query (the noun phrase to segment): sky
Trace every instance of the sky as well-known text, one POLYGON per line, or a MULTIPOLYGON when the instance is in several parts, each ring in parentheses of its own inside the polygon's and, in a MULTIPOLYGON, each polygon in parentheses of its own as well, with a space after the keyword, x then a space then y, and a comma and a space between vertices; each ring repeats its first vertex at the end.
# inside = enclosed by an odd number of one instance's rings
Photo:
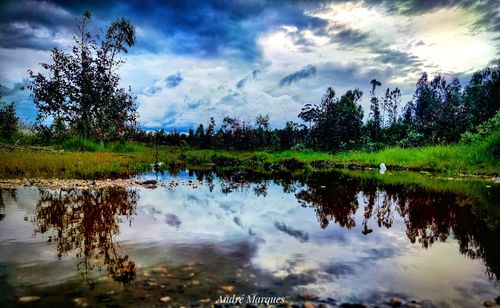
POLYGON ((136 26, 137 42, 125 56, 126 62, 119 70, 122 87, 130 86, 137 97, 139 118, 142 129, 160 129, 184 131, 208 120, 212 116, 220 123, 225 116, 235 117, 243 121, 253 121, 258 114, 269 114, 272 127, 280 127, 287 121, 299 121, 297 115, 305 103, 319 104, 327 87, 333 87, 339 96, 349 89, 358 88, 364 92, 362 106, 368 115, 370 81, 374 78, 383 83, 377 94, 381 95, 388 88, 400 87, 404 104, 412 98, 416 82, 423 72, 433 75, 442 74, 449 78, 458 78, 465 85, 474 71, 497 64, 500 57, 500 6, 496 0, 459 1, 455 0, 432 0, 286 1, 245 0, 221 1, 165 1, 153 0, 63 1, 3 0, 0 5, 0 85, 4 101, 15 101, 20 119, 26 122, 34 122, 36 111, 29 92, 20 88, 28 82, 28 70, 43 71, 39 63, 50 62, 50 50, 55 47, 70 50, 76 19, 88 10, 93 13, 92 24, 96 34, 120 16, 128 19, 136 26))

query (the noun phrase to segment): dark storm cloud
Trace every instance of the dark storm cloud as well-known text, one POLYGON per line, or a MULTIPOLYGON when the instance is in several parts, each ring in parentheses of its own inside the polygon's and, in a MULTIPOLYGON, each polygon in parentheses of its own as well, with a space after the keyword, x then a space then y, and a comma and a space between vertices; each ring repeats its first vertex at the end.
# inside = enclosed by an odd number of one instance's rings
POLYGON ((28 48, 40 50, 48 50, 55 47, 54 38, 66 33, 66 29, 72 29, 75 20, 72 15, 60 8, 50 3, 37 1, 7 1, 0 4, 0 41, 0 47, 9 48, 28 48))
POLYGON ((308 65, 308 66, 301 70, 295 72, 286 76, 280 80, 279 85, 282 86, 287 86, 302 79, 312 77, 316 75, 316 69, 313 65, 308 65))
POLYGON ((61 1, 47 2, 25 1, 16 2, 12 1, 1 4, 0 26, 3 39, 1 46, 6 48, 23 47, 38 49, 49 49, 54 47, 53 38, 62 33, 72 33, 75 19, 86 10, 94 11, 94 17, 101 27, 120 16, 124 16, 146 33, 147 38, 138 37, 137 48, 157 52, 165 51, 165 46, 172 52, 207 57, 215 57, 226 54, 239 57, 250 61, 259 58, 261 53, 256 41, 259 34, 273 27, 284 25, 290 25, 302 29, 313 29, 325 27, 327 23, 323 19, 305 14, 305 9, 318 6, 317 3, 286 1, 277 2, 271 1, 167 1, 144 0, 123 2, 117 1, 61 1))
POLYGON ((172 51, 182 54, 192 54, 204 57, 214 57, 227 54, 240 56, 247 60, 253 60, 259 58, 261 53, 256 41, 258 35, 272 27, 283 25, 291 25, 300 29, 324 27, 327 23, 319 18, 306 15, 302 3, 254 1, 181 1, 164 3, 160 5, 154 1, 143 1, 130 4, 128 11, 132 16, 143 16, 148 14, 148 18, 138 22, 146 27, 158 28, 163 34, 174 39, 176 43, 169 46, 172 51))
POLYGON ((307 242, 309 239, 309 235, 308 233, 288 226, 284 223, 281 223, 277 221, 274 224, 277 230, 281 231, 295 238, 300 242, 307 242))

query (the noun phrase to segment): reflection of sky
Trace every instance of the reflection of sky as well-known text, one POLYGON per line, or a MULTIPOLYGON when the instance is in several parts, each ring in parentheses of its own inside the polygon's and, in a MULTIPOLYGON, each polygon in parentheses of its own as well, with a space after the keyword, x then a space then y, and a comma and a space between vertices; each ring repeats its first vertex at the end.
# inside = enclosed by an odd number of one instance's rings
MULTIPOLYGON (((391 228, 379 227, 372 216, 368 224, 374 231, 366 236, 361 233, 365 201, 362 193, 358 194, 359 207, 355 215, 356 226, 351 229, 342 228, 332 220, 324 230, 320 227, 314 209, 301 207, 294 194, 285 194, 281 186, 269 182, 266 197, 255 195, 253 189, 255 184, 228 194, 222 194, 218 182, 212 192, 204 185, 199 185, 197 189, 187 185, 170 190, 165 188, 151 189, 140 189, 136 215, 132 219, 131 227, 126 220, 120 226, 119 240, 124 250, 134 251, 131 255, 140 267, 159 258, 141 256, 141 248, 145 255, 155 247, 167 247, 162 251, 164 260, 169 258, 168 247, 189 246, 195 247, 206 244, 225 246, 229 243, 251 242, 257 244, 257 249, 251 260, 253 267, 278 279, 301 277, 296 284, 297 291, 306 291, 343 301, 379 300, 380 294, 393 294, 421 300, 429 299, 436 303, 444 301, 454 305, 468 301, 471 305, 497 295, 500 289, 486 280, 484 267, 480 260, 470 260, 460 254, 457 242, 450 237, 443 243, 434 243, 430 249, 423 249, 420 244, 411 244, 406 235, 403 218, 393 209, 393 223, 391 228), (472 285, 475 292, 468 292, 472 285)), ((32 242, 42 239, 32 235, 33 223, 24 221, 24 217, 33 213, 36 202, 36 190, 19 189, 16 201, 4 197, 6 217, 0 224, 0 263, 13 262, 26 265, 35 262, 45 262, 47 267, 56 265, 55 246, 32 242), (29 250, 28 256, 19 256, 19 251, 29 250)))
POLYGON ((284 194, 281 186, 269 184, 266 197, 257 197, 253 192, 254 185, 245 190, 223 195, 218 184, 212 193, 204 185, 196 189, 186 186, 171 191, 166 189, 142 190, 138 207, 139 215, 134 220, 135 228, 122 228, 121 239, 130 243, 148 241, 167 243, 184 243, 221 242, 257 239, 258 247, 256 255, 252 259, 253 265, 279 278, 307 273, 310 277, 305 285, 299 286, 300 290, 312 292, 327 297, 355 300, 363 300, 369 295, 380 293, 406 294, 411 298, 438 300, 445 298, 459 301, 464 300, 461 290, 471 283, 480 284, 482 291, 491 290, 490 283, 484 278, 484 268, 480 261, 469 260, 460 254, 457 243, 450 238, 444 243, 435 243, 431 249, 424 249, 418 244, 411 244, 406 235, 404 221, 396 211, 391 212, 394 220, 392 228, 379 227, 372 217, 367 225, 375 231, 366 236, 361 233, 363 216, 364 199, 361 193, 358 197, 360 206, 355 215, 356 226, 349 230, 331 222, 326 229, 321 229, 313 209, 301 207, 293 194, 284 194), (165 222, 167 215, 177 215, 180 225, 172 226, 165 222))

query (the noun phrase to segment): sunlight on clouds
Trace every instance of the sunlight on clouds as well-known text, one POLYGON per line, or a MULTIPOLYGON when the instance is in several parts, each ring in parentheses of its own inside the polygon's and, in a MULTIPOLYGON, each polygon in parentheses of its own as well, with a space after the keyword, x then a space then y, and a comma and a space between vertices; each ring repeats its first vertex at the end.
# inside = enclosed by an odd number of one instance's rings
MULTIPOLYGON (((474 14, 466 11, 462 8, 447 8, 420 15, 413 16, 393 15, 379 7, 368 8, 359 3, 331 4, 326 10, 313 12, 311 14, 329 21, 331 33, 337 26, 343 26, 369 33, 375 41, 384 42, 393 50, 400 50, 417 57, 423 62, 423 66, 415 69, 426 70, 430 73, 469 72, 485 67, 495 56, 496 50, 494 43, 495 34, 486 32, 476 33, 471 32, 475 18, 474 14), (424 42, 417 46, 414 42, 424 42)), ((392 81, 396 82, 404 82, 415 77, 411 73, 407 76, 399 76, 392 81)))
POLYGON ((485 67, 491 59, 495 57, 496 49, 492 43, 493 34, 484 32, 478 33, 472 33, 470 29, 474 20, 472 16, 461 9, 446 10, 441 10, 416 17, 412 23, 414 30, 414 37, 425 42, 425 45, 415 47, 414 53, 421 58, 429 62, 438 66, 441 70, 446 71, 470 72, 485 67))

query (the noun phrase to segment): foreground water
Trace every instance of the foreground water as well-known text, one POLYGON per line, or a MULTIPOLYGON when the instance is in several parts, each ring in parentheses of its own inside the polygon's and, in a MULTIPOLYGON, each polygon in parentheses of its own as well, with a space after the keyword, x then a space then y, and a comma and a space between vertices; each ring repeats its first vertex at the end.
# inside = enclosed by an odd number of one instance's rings
POLYGON ((182 172, 176 175, 146 175, 142 178, 162 180, 165 185, 154 188, 49 189, 29 187, 0 190, 0 305, 123 306, 160 305, 209 306, 223 296, 286 297, 288 302, 298 304, 308 301, 316 305, 336 306, 345 303, 364 303, 368 305, 409 304, 444 307, 475 307, 500 295, 500 286, 496 283, 500 277, 500 186, 483 183, 456 183, 460 190, 447 187, 425 188, 415 185, 389 184, 367 177, 353 177, 342 173, 328 172, 298 177, 283 176, 271 179, 242 172, 221 174, 182 172))

